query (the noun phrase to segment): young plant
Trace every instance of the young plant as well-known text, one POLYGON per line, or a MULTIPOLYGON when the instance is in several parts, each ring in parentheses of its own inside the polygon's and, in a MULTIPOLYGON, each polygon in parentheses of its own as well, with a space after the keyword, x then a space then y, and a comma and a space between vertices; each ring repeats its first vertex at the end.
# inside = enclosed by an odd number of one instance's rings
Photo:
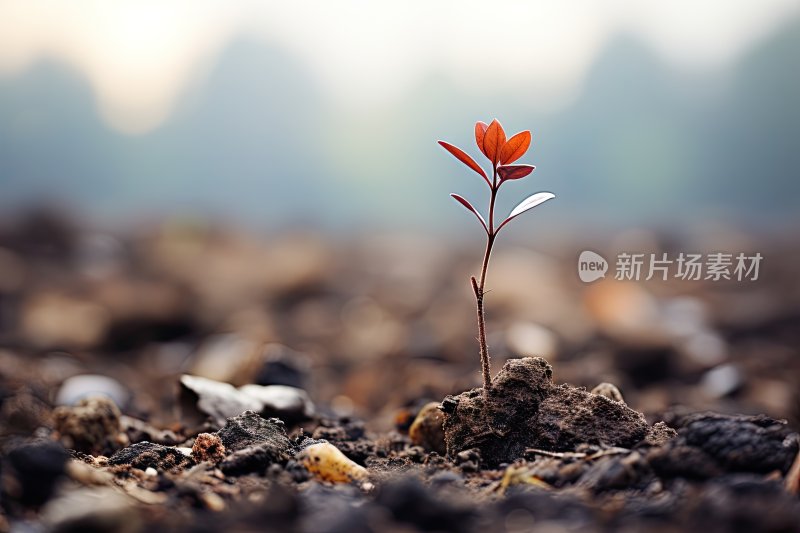
POLYGON ((530 145, 531 139, 530 131, 522 131, 508 139, 500 123, 495 119, 488 125, 480 121, 475 124, 475 137, 478 148, 492 165, 492 179, 475 160, 462 150, 452 144, 439 140, 439 144, 459 160, 483 178, 490 190, 488 214, 488 222, 470 202, 458 194, 450 194, 453 198, 476 216, 487 236, 487 242, 479 278, 471 277, 472 288, 476 298, 481 366, 485 392, 491 391, 491 375, 490 360, 486 336, 484 306, 485 286, 489 261, 495 240, 501 229, 512 220, 523 213, 556 196, 552 193, 542 192, 531 195, 517 205, 499 225, 495 225, 495 204, 499 189, 507 181, 520 179, 530 174, 536 168, 532 165, 520 164, 512 164, 525 154, 530 145))

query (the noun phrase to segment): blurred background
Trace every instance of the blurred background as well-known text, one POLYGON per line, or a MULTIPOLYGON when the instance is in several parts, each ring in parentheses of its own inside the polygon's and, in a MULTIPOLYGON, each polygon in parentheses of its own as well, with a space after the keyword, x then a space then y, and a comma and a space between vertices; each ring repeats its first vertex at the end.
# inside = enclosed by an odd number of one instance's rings
POLYGON ((618 384, 633 407, 654 414, 676 404, 792 417, 799 412, 800 253, 797 249, 800 151, 800 4, 795 0, 676 2, 360 2, 34 1, 0 0, 0 340, 5 397, 24 394, 51 403, 65 378, 94 372, 115 378, 127 412, 173 421, 175 377, 184 371, 240 385, 281 360, 315 399, 343 413, 383 414, 480 383, 469 275, 476 272, 483 245, 477 224, 447 196, 456 191, 483 206, 486 186, 435 143, 444 138, 478 157, 472 134, 474 121, 499 118, 509 134, 530 128, 533 147, 521 162, 538 166, 533 176, 504 186, 501 213, 531 192, 550 190, 558 197, 515 222, 501 241, 490 271, 487 307, 496 371, 505 357, 539 354, 554 362, 557 379, 591 387, 603 379, 618 384), (761 252, 761 278, 754 282, 581 282, 576 277, 577 255, 586 248, 609 254, 628 252, 761 252))
POLYGON ((145 220, 154 215, 188 214, 243 222, 259 229, 301 224, 330 228, 373 227, 455 229, 464 222, 445 195, 454 189, 477 197, 482 185, 443 154, 434 141, 444 138, 476 154, 471 134, 473 122, 497 117, 510 133, 529 128, 533 133, 533 149, 526 161, 538 166, 535 177, 516 185, 516 196, 535 187, 558 192, 560 205, 542 210, 535 225, 548 228, 638 224, 686 227, 710 220, 775 228, 796 220, 800 153, 800 5, 794 0, 754 2, 580 2, 567 8, 547 2, 301 2, 289 6, 280 2, 80 1, 70 3, 7 0, 0 4, 0 201, 5 212, 30 203, 55 202, 102 223, 145 220))

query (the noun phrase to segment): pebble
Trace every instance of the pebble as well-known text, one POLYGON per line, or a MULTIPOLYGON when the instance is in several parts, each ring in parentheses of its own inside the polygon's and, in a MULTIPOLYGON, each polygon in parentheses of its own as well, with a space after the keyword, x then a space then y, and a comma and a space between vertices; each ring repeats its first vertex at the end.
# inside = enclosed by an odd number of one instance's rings
POLYGON ((245 411, 260 411, 262 404, 257 399, 243 394, 230 384, 202 377, 189 375, 182 375, 180 379, 181 390, 180 394, 182 415, 189 422, 199 423, 210 417, 212 422, 218 427, 224 425, 227 418, 236 416, 245 411))
POLYGON ((226 454, 226 450, 218 434, 202 433, 195 438, 191 453, 194 460, 199 463, 205 461, 213 463, 218 463, 224 459, 226 454))
POLYGON ((319 480, 335 483, 349 483, 357 481, 364 481, 368 475, 367 470, 345 456, 338 448, 327 442, 320 442, 306 447, 297 454, 297 460, 319 480))
POLYGON ((446 454, 446 447, 444 439, 444 431, 443 427, 444 415, 439 408, 439 402, 430 402, 422 408, 415 418, 409 429, 409 437, 414 444, 421 446, 427 451, 434 451, 442 455, 446 454))
POLYGON ((738 390, 743 384, 743 377, 737 367, 731 364, 723 364, 707 371, 703 376, 701 380, 701 387, 706 394, 713 398, 721 398, 729 395, 738 390))
POLYGON ((315 407, 305 390, 296 387, 283 385, 261 385, 249 384, 237 389, 242 393, 258 400, 262 405, 260 411, 265 417, 278 417, 288 423, 309 419, 314 415, 315 407))
POLYGON ((608 382, 604 382, 599 384, 592 389, 591 393, 606 397, 612 400, 623 404, 625 403, 622 395, 618 388, 614 385, 608 382))
POLYGON ((262 364, 255 377, 255 384, 260 385, 283 385, 303 389, 309 384, 310 362, 308 356, 279 343, 270 343, 264 346, 261 356, 262 364))
POLYGON ((226 419, 236 416, 246 411, 251 411, 269 417, 278 417, 288 423, 294 423, 311 418, 316 409, 305 390, 282 385, 271 385, 265 386, 250 384, 237 389, 230 384, 190 375, 184 375, 180 377, 182 413, 190 423, 199 423, 209 416, 213 424, 219 427, 225 424, 226 419))
POLYGON ((281 420, 274 418, 266 419, 251 411, 246 411, 240 415, 229 418, 225 426, 217 432, 217 434, 228 452, 233 452, 254 446, 266 446, 271 450, 277 461, 284 462, 289 459, 292 446, 286 434, 286 427, 281 420))
POLYGON ((194 464, 193 460, 178 448, 160 445, 146 441, 134 444, 115 453, 108 459, 108 464, 113 466, 126 465, 145 471, 150 467, 161 471, 176 472, 194 464))
POLYGON ((84 398, 95 396, 106 396, 118 406, 126 406, 130 399, 130 394, 128 390, 116 380, 107 376, 95 374, 83 374, 70 377, 64 380, 56 395, 55 402, 56 405, 74 405, 84 398))

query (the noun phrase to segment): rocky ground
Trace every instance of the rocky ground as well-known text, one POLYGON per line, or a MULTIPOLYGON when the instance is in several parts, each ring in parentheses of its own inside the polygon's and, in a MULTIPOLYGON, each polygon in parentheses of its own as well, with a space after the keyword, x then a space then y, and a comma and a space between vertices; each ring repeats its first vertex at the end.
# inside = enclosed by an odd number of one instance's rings
MULTIPOLYGON (((120 237, 77 230, 49 213, 0 225, 0 462, 1 530, 29 531, 254 530, 297 531, 800 531, 800 398, 800 283, 795 278, 800 259, 792 244, 728 234, 727 239, 745 251, 756 242, 768 265, 760 281, 749 284, 689 282, 579 283, 573 267, 581 242, 541 244, 539 251, 507 244, 493 261, 487 303, 495 375, 490 393, 481 389, 468 277, 475 258, 468 248, 445 249, 434 240, 395 236, 327 241, 310 234, 289 234, 264 239, 180 221, 120 237)), ((674 243, 657 235, 620 236, 609 245, 672 249, 674 243)))

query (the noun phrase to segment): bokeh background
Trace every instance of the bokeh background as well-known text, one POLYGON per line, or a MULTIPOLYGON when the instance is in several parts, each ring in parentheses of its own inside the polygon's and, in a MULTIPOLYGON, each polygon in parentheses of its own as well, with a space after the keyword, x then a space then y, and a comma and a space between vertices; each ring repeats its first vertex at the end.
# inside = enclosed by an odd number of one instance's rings
POLYGON ((464 222, 445 194, 456 189, 474 197, 483 192, 479 182, 443 155, 435 140, 443 137, 476 153, 471 141, 471 124, 497 116, 510 132, 531 128, 534 148, 527 160, 538 167, 535 177, 515 187, 517 197, 532 188, 556 191, 561 199, 537 215, 536 227, 624 227, 634 224, 686 227, 710 220, 773 228, 796 222, 800 158, 800 6, 795 0, 680 2, 580 2, 565 6, 549 2, 263 2, 106 1, 40 2, 5 0, 0 5, 0 201, 4 212, 34 202, 60 204, 101 223, 140 221, 156 215, 186 214, 244 222, 260 229, 298 224, 351 230, 360 227, 457 229, 464 222))
POLYGON ((472 296, 467 281, 478 265, 483 244, 476 222, 447 196, 454 190, 482 205, 486 192, 481 180, 435 144, 445 138, 477 157, 472 135, 474 121, 499 118, 509 133, 531 128, 534 147, 522 161, 538 166, 533 176, 503 187, 501 213, 530 192, 553 191, 558 198, 523 216, 502 238, 491 266, 487 309, 496 370, 506 357, 538 354, 553 360, 557 378, 589 387, 606 380, 619 385, 631 405, 650 414, 677 405, 800 417, 800 298, 798 236, 800 186, 800 4, 795 0, 731 1, 438 2, 56 1, 0 0, 0 338, 4 396, 54 403, 65 379, 88 372, 113 377, 124 412, 174 423, 177 375, 187 372, 233 383, 276 382, 267 371, 277 360, 320 403, 339 413, 378 414, 377 427, 388 427, 396 409, 479 384, 472 296), (603 252, 759 252, 765 257, 758 282, 579 282, 574 266, 584 248, 603 252))

